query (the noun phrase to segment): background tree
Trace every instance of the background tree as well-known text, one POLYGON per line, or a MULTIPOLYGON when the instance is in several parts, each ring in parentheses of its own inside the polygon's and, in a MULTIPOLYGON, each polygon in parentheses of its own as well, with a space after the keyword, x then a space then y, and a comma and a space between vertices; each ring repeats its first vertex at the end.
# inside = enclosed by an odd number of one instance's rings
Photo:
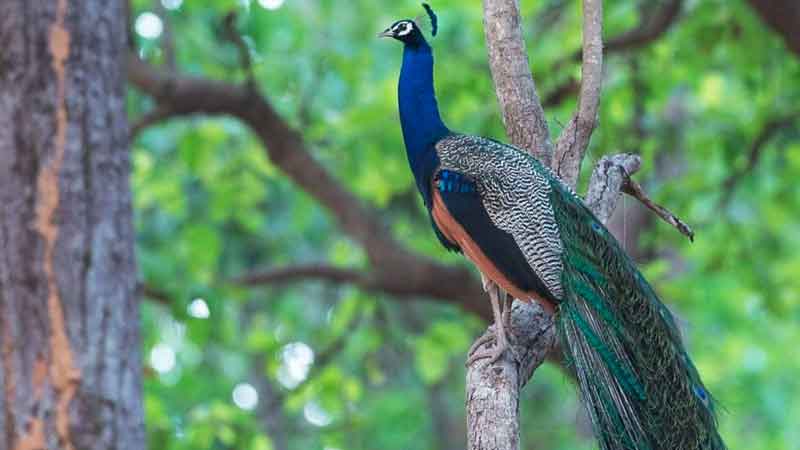
POLYGON ((145 443, 141 383, 140 336, 129 175, 128 134, 125 107, 125 36, 124 3, 119 1, 71 0, 40 2, 13 0, 0 3, 0 184, 0 386, 0 448, 9 450, 60 449, 66 450, 109 449, 141 450, 145 443))

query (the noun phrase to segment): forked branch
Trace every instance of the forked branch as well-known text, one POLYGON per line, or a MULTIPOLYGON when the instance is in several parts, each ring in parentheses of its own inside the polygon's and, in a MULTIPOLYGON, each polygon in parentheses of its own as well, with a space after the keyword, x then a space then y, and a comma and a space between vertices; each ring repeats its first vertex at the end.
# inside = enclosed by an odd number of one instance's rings
POLYGON ((553 169, 570 186, 575 187, 579 175, 581 163, 589 143, 591 135, 596 125, 602 84, 603 56, 602 27, 602 0, 583 0, 583 51, 582 75, 578 110, 563 130, 556 144, 553 169))

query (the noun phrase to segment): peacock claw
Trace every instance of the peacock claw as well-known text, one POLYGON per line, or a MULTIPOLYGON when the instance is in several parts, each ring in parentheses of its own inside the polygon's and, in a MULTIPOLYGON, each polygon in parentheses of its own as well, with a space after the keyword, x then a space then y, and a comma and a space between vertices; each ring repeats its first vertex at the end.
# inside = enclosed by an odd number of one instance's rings
POLYGON ((498 361, 506 351, 510 352, 514 358, 515 362, 519 363, 520 359, 512 345, 509 344, 509 339, 508 335, 498 334, 496 329, 494 333, 486 333, 477 339, 469 349, 468 356, 465 366, 469 367, 475 362, 484 359, 488 359, 487 365, 491 365, 498 361), (491 342, 495 343, 489 348, 480 348, 491 342))
POLYGON ((466 366, 470 366, 476 361, 483 359, 489 359, 488 365, 492 365, 504 354, 506 350, 510 351, 516 362, 520 363, 520 358, 510 344, 511 337, 508 333, 511 328, 511 303, 513 300, 503 291, 503 311, 500 310, 500 302, 499 298, 501 291, 498 286, 482 274, 482 279, 484 287, 489 294, 492 305, 493 314, 495 319, 494 333, 486 333, 477 339, 469 349, 466 366), (491 349, 480 348, 492 341, 495 341, 491 349))

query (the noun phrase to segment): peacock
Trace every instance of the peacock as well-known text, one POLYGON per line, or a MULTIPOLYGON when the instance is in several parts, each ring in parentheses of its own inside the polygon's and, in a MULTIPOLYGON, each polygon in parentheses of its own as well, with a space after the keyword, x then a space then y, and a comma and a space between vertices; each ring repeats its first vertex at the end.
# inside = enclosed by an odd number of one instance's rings
MULTIPOLYGON (((612 235, 567 185, 526 151, 491 139, 453 132, 441 120, 434 89, 432 50, 414 19, 398 20, 378 36, 394 38, 404 44, 398 91, 400 121, 409 164, 438 239, 446 249, 463 253, 479 270, 492 304, 495 321, 495 344, 488 350, 474 351, 469 360, 489 359, 490 364, 508 349, 509 295, 524 302, 535 301, 552 313, 569 367, 573 370, 602 450, 688 450, 692 449, 717 450, 726 448, 717 430, 714 399, 706 389, 681 340, 675 319, 612 235)), ((434 37, 438 19, 428 5, 423 4, 430 18, 434 37)))

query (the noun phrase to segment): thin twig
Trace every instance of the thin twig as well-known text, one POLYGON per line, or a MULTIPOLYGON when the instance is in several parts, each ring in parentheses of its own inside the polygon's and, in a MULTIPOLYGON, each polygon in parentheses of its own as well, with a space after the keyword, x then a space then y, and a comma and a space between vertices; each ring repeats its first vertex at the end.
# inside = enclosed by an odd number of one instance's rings
POLYGON ((694 232, 690 226, 684 222, 674 214, 662 206, 652 201, 637 182, 628 176, 622 190, 624 192, 640 201, 644 205, 665 221, 674 227, 691 241, 694 239, 694 232))

